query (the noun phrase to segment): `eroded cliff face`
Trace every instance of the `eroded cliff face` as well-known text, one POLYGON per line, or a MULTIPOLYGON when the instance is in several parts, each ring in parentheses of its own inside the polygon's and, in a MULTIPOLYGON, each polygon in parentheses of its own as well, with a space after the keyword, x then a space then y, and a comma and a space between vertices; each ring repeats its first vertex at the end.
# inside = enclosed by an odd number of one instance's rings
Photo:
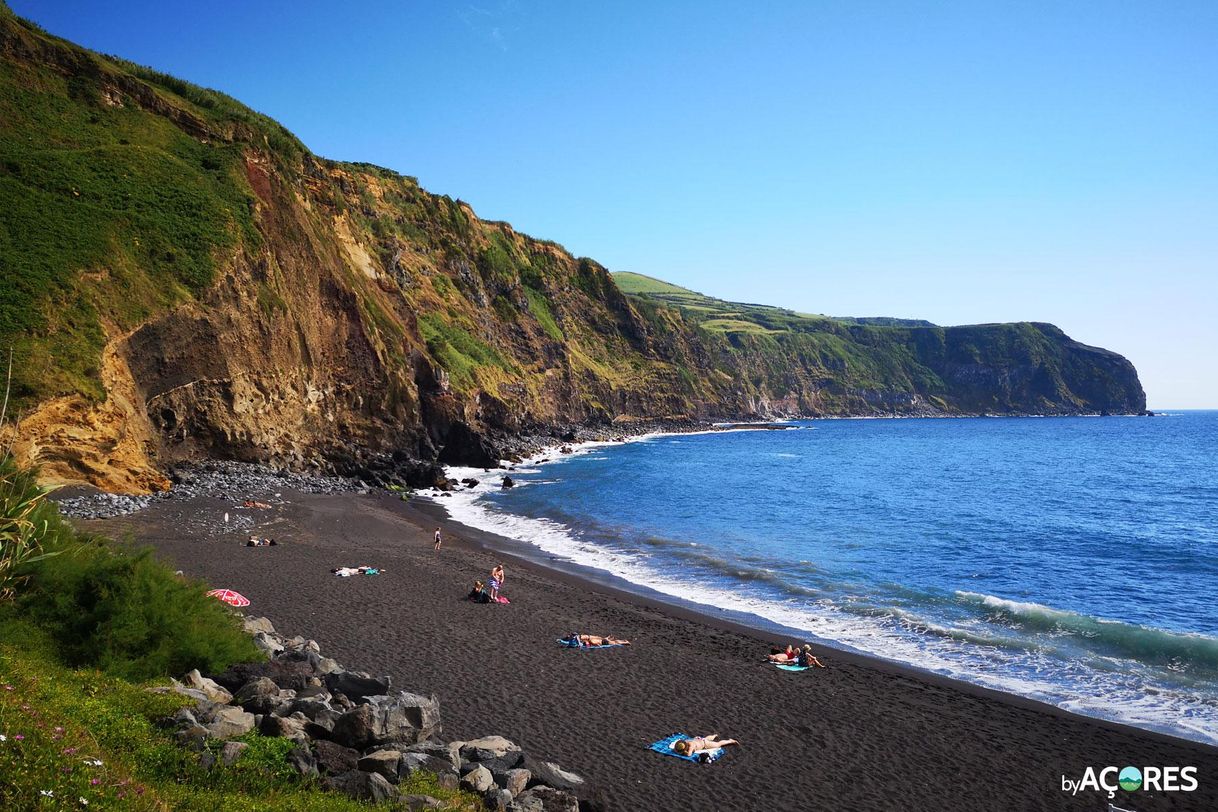
POLYGON ((676 309, 625 296, 601 265, 477 216, 462 202, 427 193, 412 179, 377 167, 329 162, 315 157, 276 125, 221 96, 51 38, 0 10, 0 204, 6 287, 0 305, 0 338, 16 347, 16 398, 25 416, 6 430, 18 453, 42 464, 47 477, 128 491, 162 487, 173 462, 212 456, 345 471, 411 469, 414 460, 481 463, 495 456, 502 437, 577 424, 664 418, 739 418, 787 415, 1130 412, 1145 408, 1135 370, 1119 355, 1077 344, 1052 326, 1029 324, 942 328, 834 324, 781 335, 731 335, 706 330, 676 309))

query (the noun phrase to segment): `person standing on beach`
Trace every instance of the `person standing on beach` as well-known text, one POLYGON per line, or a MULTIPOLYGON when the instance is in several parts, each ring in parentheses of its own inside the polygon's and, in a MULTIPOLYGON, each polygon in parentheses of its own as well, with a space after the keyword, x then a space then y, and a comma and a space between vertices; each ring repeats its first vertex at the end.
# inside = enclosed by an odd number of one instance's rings
POLYGON ((438 552, 441 548, 442 538, 441 533, 441 529, 437 527, 434 534, 434 550, 438 552))
POLYGON ((491 599, 497 601, 498 597, 498 591, 502 586, 505 579, 504 568, 502 564, 497 564, 491 572, 488 585, 487 585, 490 593, 491 599))

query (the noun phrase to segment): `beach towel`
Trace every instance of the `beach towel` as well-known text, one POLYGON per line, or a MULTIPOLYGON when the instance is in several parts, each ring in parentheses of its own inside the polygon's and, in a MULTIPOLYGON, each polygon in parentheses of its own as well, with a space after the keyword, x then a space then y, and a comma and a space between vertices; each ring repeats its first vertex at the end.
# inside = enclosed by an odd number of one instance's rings
POLYGON ((788 664, 774 663, 778 668, 787 671, 798 672, 808 670, 809 666, 802 666, 794 664, 788 664))
POLYGON ((505 597, 501 595, 495 598, 494 601, 500 604, 508 604, 511 602, 505 597))
POLYGON ((335 576, 340 577, 350 577, 360 575, 379 575, 382 570, 372 567, 363 566, 359 567, 343 567, 332 571, 335 576))
POLYGON ((648 748, 658 753, 680 759, 697 763, 709 763, 715 761, 723 755, 725 749, 721 747, 711 751, 706 751, 693 755, 683 755, 676 752, 672 747, 678 740, 692 738, 684 734, 678 733, 649 745, 648 748))
POLYGON ((600 649, 612 647, 617 647, 623 645, 619 643, 607 644, 596 646, 590 646, 564 638, 560 638, 555 641, 562 647, 577 649, 600 649))

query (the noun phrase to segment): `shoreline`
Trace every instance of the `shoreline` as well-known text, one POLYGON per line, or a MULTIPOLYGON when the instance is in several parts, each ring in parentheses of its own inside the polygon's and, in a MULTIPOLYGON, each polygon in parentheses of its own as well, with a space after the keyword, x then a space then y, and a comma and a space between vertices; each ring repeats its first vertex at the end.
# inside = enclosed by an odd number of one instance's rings
POLYGON ((495 548, 496 538, 437 517, 437 506, 402 502, 391 494, 300 494, 284 491, 269 510, 245 510, 215 496, 162 501, 139 513, 86 523, 87 529, 148 544, 189 574, 241 592, 284 633, 307 635, 349 666, 393 677, 395 686, 441 698, 445 738, 467 739, 493 732, 590 779, 609 810, 691 809, 974 810, 979 808, 1097 810, 1103 794, 1061 792, 1061 778, 1108 765, 1197 765, 1201 787, 1196 793, 1141 793, 1121 799, 1138 811, 1211 809, 1218 800, 1218 748, 1093 718, 875 658, 813 646, 828 668, 790 675, 760 661, 778 635, 641 597, 495 548), (690 765, 646 751, 647 744, 677 731, 731 735, 746 743, 712 766, 690 765), (462 600, 471 583, 501 558, 507 565, 509 606, 489 607, 462 600), (553 645, 554 637, 574 631, 627 636, 635 645, 606 652, 572 652, 553 645), (254 517, 259 533, 280 538, 278 548, 246 548, 240 543, 245 529, 227 528, 219 517, 230 511, 254 517), (377 578, 340 579, 329 574, 330 567, 368 563, 386 568, 377 578), (443 552, 433 553, 430 530, 447 527, 443 552))
POLYGON ((407 509, 421 514, 416 521, 421 528, 423 516, 441 527, 446 537, 457 533, 484 551, 497 555, 517 566, 542 568, 549 577, 685 621, 704 625, 752 639, 765 645, 789 638, 807 642, 832 653, 834 658, 878 671, 920 680, 956 691, 1051 715, 1056 715, 1118 731, 1153 737, 1167 743, 1176 743, 1199 747, 1218 756, 1218 745, 1126 723, 1071 711, 1050 703, 945 675, 907 663, 837 645, 834 641, 757 617, 755 623, 724 616, 744 614, 722 609, 723 615, 713 614, 710 606, 663 594, 613 575, 599 576, 587 567, 548 556, 537 548, 539 556, 531 556, 512 549, 528 543, 465 524, 451 518, 441 502, 429 497, 421 497, 429 500, 423 504, 408 504, 407 509))

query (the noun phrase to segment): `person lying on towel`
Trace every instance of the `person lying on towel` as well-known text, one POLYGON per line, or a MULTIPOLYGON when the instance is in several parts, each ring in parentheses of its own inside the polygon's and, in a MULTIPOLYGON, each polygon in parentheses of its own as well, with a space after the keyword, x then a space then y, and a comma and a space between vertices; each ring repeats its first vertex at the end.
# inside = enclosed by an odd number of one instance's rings
POLYGON ((683 756, 699 756, 699 754, 708 754, 720 748, 732 745, 739 745, 739 742, 733 739, 720 739, 716 733, 703 737, 694 737, 676 740, 672 746, 674 751, 683 756))
POLYGON ((623 639, 610 636, 605 637, 601 636, 581 634, 572 634, 563 639, 566 643, 573 646, 577 645, 582 646, 593 647, 619 645, 630 645, 630 641, 623 639))

